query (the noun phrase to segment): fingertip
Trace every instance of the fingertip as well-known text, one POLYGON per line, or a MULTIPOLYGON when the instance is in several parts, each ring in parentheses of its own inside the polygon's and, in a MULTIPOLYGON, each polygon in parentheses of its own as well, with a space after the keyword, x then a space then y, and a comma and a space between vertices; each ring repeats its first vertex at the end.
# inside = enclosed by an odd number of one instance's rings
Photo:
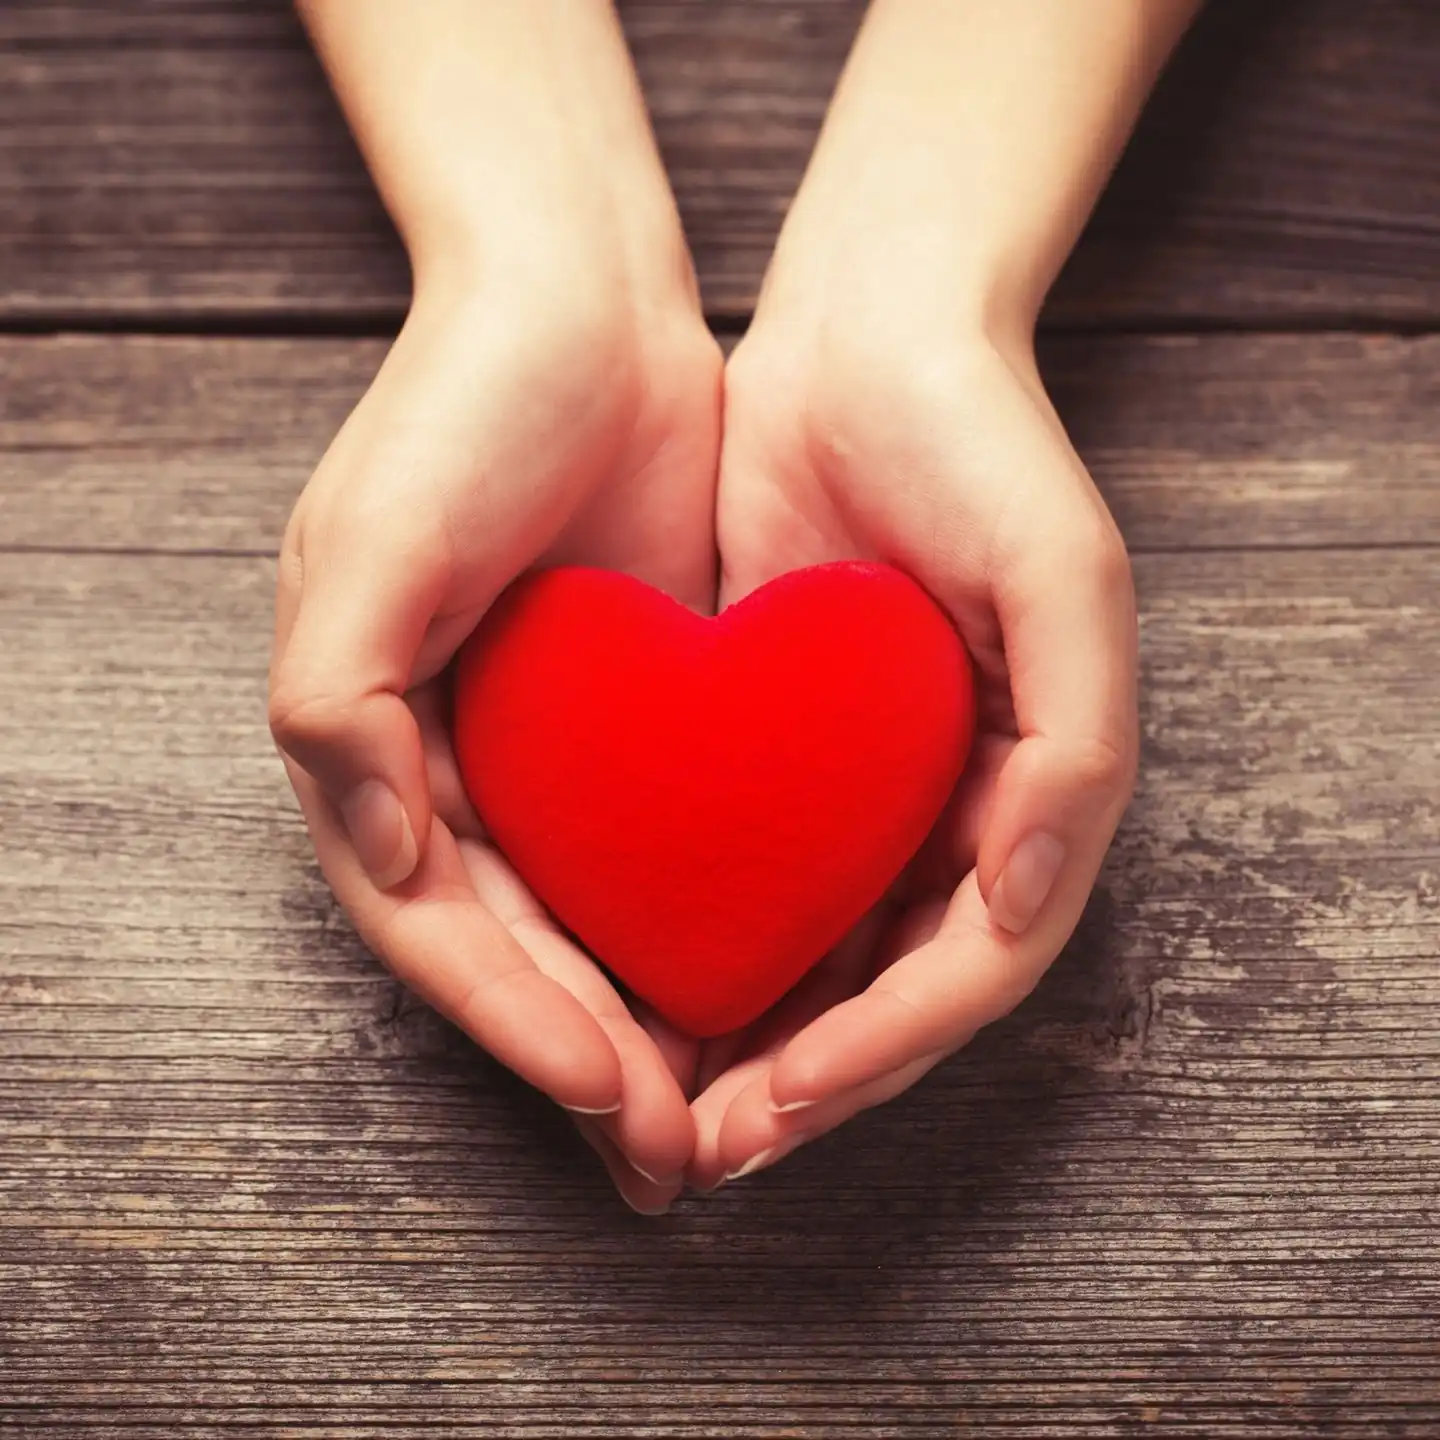
POLYGON ((1078 920, 1132 792, 1136 768, 1129 744, 1036 734, 1019 741, 998 777, 992 819, 981 841, 974 878, 987 923, 1002 943, 1034 938, 1054 955, 1078 920))
POLYGON ((434 818, 423 739, 415 716, 403 695, 384 692, 349 698, 282 677, 270 695, 270 727, 275 744, 286 761, 310 777, 333 810, 363 872, 377 889, 388 892, 411 878, 423 858, 434 818))
MULTIPOLYGON (((546 1048, 532 1057, 505 1060, 511 1067, 573 1115, 597 1120, 616 1117, 624 1108, 623 1073, 615 1051, 597 1025, 592 1032, 581 1023, 558 1022, 546 1048), (567 1047, 562 1032, 571 1031, 571 1042, 567 1047)), ((507 1059, 497 1046, 495 1052, 500 1059, 507 1059)))
POLYGON ((811 1108, 819 1103, 817 1099, 811 1098, 793 1100, 786 1103, 778 1103, 772 1097, 771 1104, 771 1112, 778 1116, 790 1115, 811 1108))
POLYGON ((371 779, 363 782, 342 799, 338 808, 359 862, 378 890, 389 891, 411 877, 419 862, 419 849, 411 821, 398 796, 384 781, 371 779))
POLYGON ((878 1041, 873 1029, 873 992, 866 992, 845 1001, 816 1019, 788 1043, 775 1060, 770 1077, 770 1100, 780 1114, 818 1104, 863 1079, 868 1054, 878 1041))
POLYGON ((724 1176, 724 1183, 730 1183, 769 1168, 804 1145, 819 1137, 820 1132, 797 1131, 780 1138, 772 1145, 758 1151, 724 1176))
POLYGON ((673 1199, 646 1201, 635 1198, 622 1186, 617 1184, 617 1193, 627 1206, 636 1214, 648 1218, 659 1218, 668 1214, 673 1203, 673 1199))
POLYGON ((725 1167, 720 1155, 720 1137, 730 1109, 735 1099, 768 1071, 772 1062, 769 1056, 762 1055, 738 1063, 723 1072, 698 1096, 690 1107, 695 1129, 694 1152, 686 1171, 689 1184, 702 1191, 713 1189, 723 1178, 725 1167))
POLYGON ((531 967, 527 956, 512 972, 486 983, 449 1012, 453 1020, 482 1047, 561 1106, 579 1115, 597 1116, 615 1115, 625 1100, 624 1070, 613 1043, 595 1017, 563 986, 531 967))
POLYGON ((624 1157, 643 1177, 657 1184, 678 1183, 694 1153, 695 1127, 688 1104, 662 1054, 638 1024, 627 1017, 620 1021, 602 1022, 615 1047, 623 1075, 624 1103, 607 1128, 624 1157))
POLYGON ((906 1063, 884 1071, 866 1083, 841 1091, 824 1102, 791 1109, 792 1118, 776 1110, 772 1101, 768 1128, 741 1112, 723 1136, 721 1151, 728 1165, 724 1178, 727 1183, 771 1166, 794 1151, 839 1127, 862 1111, 884 1104, 901 1094, 943 1060, 954 1046, 912 1059, 906 1063))
POLYGON ((654 1186, 665 1188, 676 1187, 683 1183, 683 1169, 673 1171, 658 1175, 651 1173, 633 1159, 629 1159, 630 1166, 639 1176, 654 1186))
POLYGON ((657 1218, 667 1213, 683 1187, 678 1180, 668 1183, 657 1182, 636 1169, 627 1159, 599 1121, 576 1118, 576 1129, 600 1158, 620 1199, 635 1213, 650 1218, 657 1218))
POLYGON ((988 912, 994 923, 1011 935, 1022 935, 1038 917, 1056 886, 1066 858, 1065 844, 1055 836, 1037 831, 1025 837, 1016 845, 993 885, 987 900, 988 912))
POLYGON ((718 1131, 714 1162, 719 1178, 729 1181, 748 1171, 745 1167, 758 1155, 773 1151, 783 1143, 792 1128, 773 1108, 769 1073, 761 1073, 730 1102, 718 1131))
POLYGON ((833 1106, 810 1113, 797 1113, 794 1119, 777 1112, 767 1075, 753 1083, 732 1103, 723 1123, 717 1149, 723 1183, 730 1183, 767 1168, 828 1131, 845 1116, 837 1115, 833 1106))
POLYGON ((622 1111, 626 1098, 624 1067, 610 1037, 590 1013, 570 992, 547 976, 536 974, 537 1004, 519 1005, 503 1020, 493 1021, 488 1031, 497 1038, 487 1047, 566 1109, 580 1115, 611 1117, 622 1111))

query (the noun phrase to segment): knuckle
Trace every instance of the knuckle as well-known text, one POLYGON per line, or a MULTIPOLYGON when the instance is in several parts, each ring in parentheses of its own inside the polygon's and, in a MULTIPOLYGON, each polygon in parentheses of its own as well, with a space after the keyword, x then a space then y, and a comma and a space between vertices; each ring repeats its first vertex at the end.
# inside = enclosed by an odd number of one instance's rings
POLYGON ((298 756, 315 749, 330 748, 342 744, 353 729, 353 703, 341 696, 318 689, 311 683, 286 674, 283 665, 270 694, 268 709, 269 726, 274 741, 283 752, 298 756))
POLYGON ((306 499, 303 495, 292 510, 288 518, 281 538, 280 551, 281 556, 299 558, 303 552, 308 510, 306 499))
POLYGON ((1129 555, 1123 540, 1113 524, 1107 521, 1092 545, 1092 566, 1102 592, 1109 597, 1122 598, 1133 596, 1133 574, 1129 555))
POLYGON ((303 553, 298 549, 287 546, 282 548, 277 557, 275 597, 279 615, 283 615, 288 607, 292 616, 298 606, 303 589, 304 575, 303 553))
POLYGON ((1128 796, 1134 785, 1138 766, 1138 748, 1129 738, 1120 741, 1107 737, 1095 736, 1076 742, 1071 759, 1072 775, 1077 786, 1087 792, 1113 797, 1128 796))
POLYGON ((1071 513, 1064 535, 1059 538, 1060 551, 1065 564, 1077 578, 1083 578, 1101 598, 1109 602, 1122 601, 1133 595, 1133 576, 1129 554, 1123 539, 1110 514, 1098 497, 1093 497, 1093 503, 1071 513))

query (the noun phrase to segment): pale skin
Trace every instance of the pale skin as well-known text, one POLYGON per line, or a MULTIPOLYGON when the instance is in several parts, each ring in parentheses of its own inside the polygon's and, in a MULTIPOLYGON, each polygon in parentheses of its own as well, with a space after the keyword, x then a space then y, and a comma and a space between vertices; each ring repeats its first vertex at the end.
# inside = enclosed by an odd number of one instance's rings
POLYGON ((426 0, 301 0, 300 9, 412 261, 415 301, 394 349, 301 495, 282 547, 270 718, 327 877, 361 933, 394 972, 497 1057, 572 1112, 630 1205, 658 1214, 688 1182, 701 1190, 765 1166, 861 1110, 893 1097, 1025 997, 1073 931, 1132 787, 1137 744, 1135 607, 1123 542, 1048 401, 1032 355, 1037 312, 1197 0, 874 0, 775 254, 752 327, 725 367, 705 325, 680 225, 616 18, 603 0, 426 0), (461 788, 443 724, 446 662, 506 584, 535 565, 582 562, 626 570, 707 611, 796 566, 854 556, 876 557, 911 571, 949 612, 977 661, 982 715, 975 759, 930 842, 890 897, 785 1002, 747 1033, 698 1046, 628 1000, 555 926, 491 847, 461 788))

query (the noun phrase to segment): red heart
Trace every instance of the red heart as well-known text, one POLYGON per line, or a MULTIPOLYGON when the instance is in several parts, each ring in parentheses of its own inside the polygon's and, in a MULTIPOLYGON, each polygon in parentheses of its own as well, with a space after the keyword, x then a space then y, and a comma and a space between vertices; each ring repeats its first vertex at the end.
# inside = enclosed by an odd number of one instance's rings
POLYGON ((885 565, 840 562, 784 575, 715 618, 703 618, 634 578, 576 567, 539 573, 512 586, 465 645, 458 660, 455 741, 464 784, 493 839, 540 899, 623 982, 680 1028, 702 1038, 750 1023, 799 980, 884 893, 932 828, 961 771, 974 729, 969 658, 945 615, 916 583, 885 565))

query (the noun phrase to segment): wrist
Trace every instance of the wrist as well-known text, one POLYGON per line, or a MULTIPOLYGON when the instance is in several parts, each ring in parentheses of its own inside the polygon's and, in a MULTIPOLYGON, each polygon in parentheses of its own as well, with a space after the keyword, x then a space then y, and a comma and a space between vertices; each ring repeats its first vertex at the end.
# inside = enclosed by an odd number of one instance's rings
POLYGON ((584 0, 516 4, 509 0, 431 0, 407 7, 384 0, 298 0, 371 174, 408 250, 418 289, 467 288, 479 274, 492 289, 550 283, 572 270, 597 273, 640 303, 666 304, 695 287, 674 204, 619 23, 611 5, 584 0))
POLYGON ((584 302, 619 313, 656 316, 701 315, 700 297, 689 252, 663 173, 655 179, 631 174, 599 174, 578 162, 553 162, 546 171, 531 171, 500 193, 492 186, 453 188, 429 204, 416 205, 401 222, 417 298, 439 294, 456 298, 482 292, 562 305, 584 302))
POLYGON ((768 271, 747 341, 751 353, 786 354, 804 370, 813 361, 833 374, 841 357, 851 357, 856 370, 907 368, 943 356, 963 357, 994 352, 1017 370, 1032 370, 1039 299, 1008 267, 973 247, 950 243, 949 235, 920 219, 905 219, 895 224, 873 212, 852 211, 847 219, 796 206, 768 271))
POLYGON ((482 228, 444 233, 417 267, 405 330, 422 354, 455 353, 467 364, 481 363, 558 382, 560 370, 582 389, 620 396, 677 355, 691 356, 715 345, 696 298, 683 248, 668 283, 660 278, 658 265, 639 275, 631 269, 635 254, 618 240, 571 247, 553 233, 529 248, 482 228))
POLYGON ((1065 0, 1035 0, 1019 6, 1000 0, 872 0, 780 243, 767 289, 779 304, 805 304, 806 293, 860 299, 877 315, 884 306, 955 317, 1010 348, 1033 330, 1043 301, 1109 175, 1154 78, 1197 6, 1197 0, 1102 0, 1078 7, 1065 0))
POLYGON ((973 404, 977 397, 992 393, 998 378, 1020 386, 1042 405, 1046 391, 1036 360, 1034 314, 980 274, 951 275, 945 301, 911 269, 892 267, 888 257, 872 262, 857 260, 829 273, 835 287, 808 285, 798 264, 795 284, 781 271, 767 289, 750 328, 727 367, 727 392, 740 404, 762 407, 776 394, 799 394, 819 433, 851 434, 860 417, 889 416, 886 426, 907 415, 930 416, 973 404), (901 274, 907 297, 897 302, 901 274))

